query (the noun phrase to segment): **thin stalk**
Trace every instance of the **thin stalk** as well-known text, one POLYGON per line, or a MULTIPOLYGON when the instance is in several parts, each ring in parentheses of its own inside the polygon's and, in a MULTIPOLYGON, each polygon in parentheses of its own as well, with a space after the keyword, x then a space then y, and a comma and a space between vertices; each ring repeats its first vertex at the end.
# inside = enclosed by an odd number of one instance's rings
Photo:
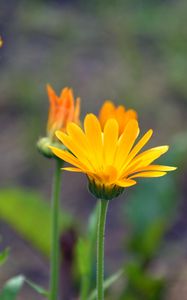
POLYGON ((59 203, 61 184, 61 171, 60 169, 62 164, 60 160, 56 160, 56 167, 54 175, 53 183, 52 200, 52 204, 51 202, 52 207, 51 224, 51 243, 52 241, 51 256, 50 277, 50 300, 57 300, 58 298, 59 273, 59 264, 60 266, 59 259, 59 203))
POLYGON ((108 205, 108 201, 106 200, 100 200, 100 208, 98 224, 97 243, 97 300, 104 300, 104 283, 103 285, 104 277, 104 245, 105 229, 106 217, 108 205))

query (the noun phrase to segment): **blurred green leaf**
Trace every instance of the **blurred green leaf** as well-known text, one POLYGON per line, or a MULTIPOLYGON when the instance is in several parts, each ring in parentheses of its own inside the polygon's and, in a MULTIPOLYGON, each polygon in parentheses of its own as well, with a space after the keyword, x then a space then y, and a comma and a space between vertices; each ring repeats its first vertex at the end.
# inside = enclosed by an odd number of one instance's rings
MULTIPOLYGON (((121 278, 124 273, 124 270, 119 270, 104 281, 104 290, 106 290, 114 283, 119 279, 121 278)), ((88 300, 93 300, 97 298, 97 290, 95 289, 90 295, 88 298, 88 300)))
POLYGON ((4 264, 8 258, 10 251, 10 250, 11 249, 8 248, 4 249, 4 250, 0 252, 0 266, 4 264))
MULTIPOLYGON (((137 185, 131 193, 128 202, 125 207, 126 216, 131 228, 131 235, 129 242, 130 249, 136 253, 145 256, 143 257, 149 259, 159 247, 163 236, 171 223, 176 213, 178 205, 178 201, 180 198, 180 193, 177 181, 179 173, 177 169, 176 171, 162 178, 159 178, 159 182, 154 179, 143 180, 140 185, 137 185)), ((176 165, 179 169, 187 163, 186 157, 187 145, 186 134, 180 134, 175 137, 172 144, 171 149, 166 158, 162 158, 159 163, 163 164, 176 165)))
POLYGON ((187 154, 186 156, 187 150, 187 133, 186 131, 178 134, 173 138, 171 145, 171 150, 168 152, 167 157, 167 162, 171 162, 174 163, 175 161, 175 165, 179 168, 178 169, 176 172, 180 174, 181 173, 180 171, 187 167, 187 154))
POLYGON ((155 221, 147 227, 143 233, 141 232, 136 232, 132 233, 132 234, 129 241, 129 248, 132 252, 137 254, 145 260, 149 260, 154 254, 156 252, 160 245, 161 240, 166 230, 166 226, 165 222, 162 221, 164 220, 159 220, 155 221))
POLYGON ((96 248, 95 246, 96 242, 97 228, 97 224, 99 208, 98 202, 94 209, 89 218, 88 225, 88 230, 85 237, 78 240, 77 247, 78 260, 79 268, 81 272, 81 274, 87 274, 91 271, 92 267, 95 257, 95 252, 96 248))
POLYGON ((39 294, 43 295, 47 297, 48 297, 49 293, 42 287, 29 280, 25 278, 25 276, 20 275, 18 276, 17 276, 8 280, 5 284, 0 295, 0 300, 15 300, 18 295, 25 281, 33 290, 34 290, 39 294))
POLYGON ((142 181, 132 192, 129 198, 128 202, 125 207, 127 217, 133 229, 133 232, 144 232, 150 225, 159 220, 168 220, 172 217, 176 210, 177 202, 176 204, 177 194, 178 190, 175 181, 171 175, 167 175, 167 177, 160 178, 159 181, 148 179, 146 181, 142 181))
POLYGON ((17 276, 7 281, 0 294, 0 300, 15 300, 17 297, 23 285, 24 281, 24 276, 20 276, 22 275, 18 276, 17 276))
MULTIPOLYGON (((50 252, 50 247, 51 243, 50 238, 50 220, 51 212, 50 205, 37 193, 30 190, 15 188, 11 188, 7 189, 0 189, 0 218, 10 225, 21 235, 34 246, 44 254, 48 256, 50 252)), ((61 213, 60 218, 61 230, 63 231, 72 224, 72 220, 68 214, 61 213)))
POLYGON ((126 275, 128 279, 128 284, 124 294, 121 299, 126 300, 132 299, 141 300, 145 299, 148 300, 160 300, 163 294, 164 284, 163 280, 152 278, 148 272, 143 269, 141 265, 138 261, 134 262, 129 263, 126 267, 126 275))
POLYGON ((25 279, 25 282, 34 290, 39 294, 43 295, 47 297, 49 296, 49 292, 47 291, 42 287, 27 279, 25 279))
POLYGON ((160 242, 165 232, 165 222, 162 220, 158 220, 151 224, 150 225, 148 229, 145 233, 143 240, 142 246, 144 254, 148 257, 151 257, 160 245, 160 242))
POLYGON ((79 269, 81 276, 81 286, 80 290, 81 298, 86 299, 90 290, 92 286, 92 282, 93 272, 95 259, 96 245, 97 225, 99 209, 99 203, 98 201, 94 209, 89 218, 88 225, 88 230, 85 237, 84 238, 80 238, 77 245, 77 256, 79 269))
MULTIPOLYGON (((150 263, 161 244, 163 237, 171 223, 172 223, 177 210, 180 194, 177 181, 179 172, 177 171, 162 178, 159 178, 159 181, 152 179, 142 180, 141 184, 137 185, 132 191, 127 203, 125 205, 125 211, 128 222, 130 226, 130 233, 127 241, 129 247, 129 251, 133 258, 134 262, 127 265, 127 286, 124 290, 120 299, 127 300, 131 299, 138 300, 158 300, 163 298, 164 280, 157 279, 151 276, 147 270, 150 263)), ((187 143, 183 142, 183 147, 180 142, 175 141, 172 150, 166 158, 163 159, 158 163, 178 166, 183 164, 185 153, 187 149, 187 143)))
POLYGON ((99 202, 97 201, 96 205, 93 211, 90 216, 88 224, 88 235, 89 239, 94 240, 96 239, 97 231, 98 213, 99 215, 99 202))
POLYGON ((89 247, 90 247, 89 243, 90 242, 84 239, 80 238, 78 241, 77 247, 78 255, 78 262, 79 270, 82 276, 87 275, 90 271, 90 257, 89 253, 90 251, 89 247))

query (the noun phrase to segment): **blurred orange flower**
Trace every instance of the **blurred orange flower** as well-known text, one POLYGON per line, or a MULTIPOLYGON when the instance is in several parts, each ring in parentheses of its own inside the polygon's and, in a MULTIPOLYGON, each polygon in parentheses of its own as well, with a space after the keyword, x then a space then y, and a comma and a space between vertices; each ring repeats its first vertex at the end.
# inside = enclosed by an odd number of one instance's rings
POLYGON ((3 40, 1 36, 0 37, 0 49, 3 45, 3 40))
POLYGON ((73 122, 77 124, 80 124, 79 115, 80 117, 80 98, 74 99, 73 90, 67 87, 66 87, 61 91, 60 96, 57 96, 55 92, 52 87, 48 84, 47 86, 47 90, 50 103, 48 119, 47 128, 47 133, 50 138, 55 138, 55 131, 57 130, 66 131, 67 124, 70 122, 73 122))
POLYGON ((100 110, 99 115, 99 120, 101 125, 102 131, 108 119, 112 118, 116 120, 118 122, 119 128, 119 135, 121 135, 124 130, 125 127, 130 119, 134 119, 137 120, 137 115, 136 111, 132 109, 126 110, 124 106, 123 105, 117 106, 114 105, 112 101, 106 100, 100 110))

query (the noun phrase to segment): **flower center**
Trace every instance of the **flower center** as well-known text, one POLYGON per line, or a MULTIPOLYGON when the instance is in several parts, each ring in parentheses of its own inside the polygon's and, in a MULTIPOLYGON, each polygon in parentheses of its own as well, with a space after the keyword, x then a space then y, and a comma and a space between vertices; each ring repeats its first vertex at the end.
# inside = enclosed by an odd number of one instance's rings
POLYGON ((103 171, 102 171, 98 174, 101 179, 102 179, 103 183, 107 184, 111 184, 116 180, 118 173, 116 169, 116 168, 111 165, 109 165, 105 167, 103 171))

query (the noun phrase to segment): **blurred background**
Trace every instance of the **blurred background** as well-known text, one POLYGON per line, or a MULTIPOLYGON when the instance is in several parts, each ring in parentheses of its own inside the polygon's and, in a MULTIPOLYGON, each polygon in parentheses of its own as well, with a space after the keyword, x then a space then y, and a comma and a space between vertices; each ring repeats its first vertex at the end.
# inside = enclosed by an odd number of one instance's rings
MULTIPOLYGON (((46 84, 50 83, 58 94, 64 86, 73 87, 75 96, 81 96, 81 118, 89 111, 97 114, 104 100, 108 99, 138 111, 142 133, 150 128, 154 128, 154 137, 149 145, 171 144, 170 153, 160 161, 179 167, 177 171, 163 178, 151 180, 145 179, 137 186, 130 188, 117 201, 112 201, 109 210, 106 238, 106 276, 116 271, 124 264, 128 274, 110 289, 107 299, 136 300, 187 299, 187 180, 187 85, 186 81, 187 65, 187 29, 186 25, 187 5, 186 0, 128 0, 124 1, 100 0, 36 0, 32 1, 20 0, 0 0, 0 34, 4 42, 3 46, 0 50, 0 163, 1 167, 0 178, 0 250, 10 246, 10 254, 8 260, 0 268, 0 289, 8 278, 23 273, 30 279, 47 288, 48 283, 49 230, 51 179, 53 172, 53 162, 43 157, 37 152, 36 143, 39 137, 45 136, 48 107, 46 84)), ((61 246, 64 257, 74 249, 78 234, 85 235, 85 229, 90 214, 95 204, 95 200, 86 190, 86 179, 83 175, 64 173, 62 177, 63 187, 62 204, 62 229, 61 246)), ((72 271, 73 253, 68 266, 61 266, 61 287, 66 286, 73 295, 69 298, 64 295, 64 300, 77 299, 79 284, 77 277, 78 271, 72 271), (71 275, 67 276, 68 272, 73 273, 73 280, 71 275)), ((25 284, 18 298, 20 300, 45 299, 25 284)))

